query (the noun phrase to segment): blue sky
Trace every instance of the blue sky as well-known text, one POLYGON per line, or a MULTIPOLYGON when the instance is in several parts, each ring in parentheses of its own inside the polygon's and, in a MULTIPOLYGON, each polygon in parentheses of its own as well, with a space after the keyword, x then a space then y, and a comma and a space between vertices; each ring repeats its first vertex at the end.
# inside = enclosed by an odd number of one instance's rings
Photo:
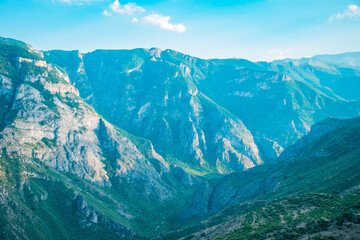
POLYGON ((129 49, 141 47, 150 48, 172 49, 202 58, 244 58, 252 60, 272 60, 286 57, 297 58, 326 53, 330 54, 354 51, 360 51, 360 0, 221 0, 137 0, 132 1, 120 0, 0 0, 0 36, 18 39, 26 42, 41 50, 58 49, 70 50, 77 49, 85 53, 97 49, 129 49))

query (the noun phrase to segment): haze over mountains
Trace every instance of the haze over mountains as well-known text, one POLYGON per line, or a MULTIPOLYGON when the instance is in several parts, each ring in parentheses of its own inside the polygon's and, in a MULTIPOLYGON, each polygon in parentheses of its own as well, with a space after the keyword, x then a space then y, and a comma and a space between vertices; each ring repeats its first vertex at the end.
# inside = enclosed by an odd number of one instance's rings
MULTIPOLYGON (((359 224, 358 200, 356 191, 359 185, 360 135, 359 129, 360 101, 360 53, 323 55, 296 60, 288 59, 271 62, 252 62, 241 59, 199 59, 172 50, 148 49, 120 50, 98 50, 85 54, 75 51, 36 51, 28 44, 12 39, 0 38, 0 154, 0 223, 0 233, 6 239, 64 239, 179 238, 189 236, 237 238, 233 230, 246 234, 241 226, 249 211, 255 211, 265 206, 280 208, 284 200, 298 197, 304 202, 314 199, 339 202, 343 193, 353 201, 347 201, 349 229, 357 229, 359 224), (323 193, 329 195, 312 195, 306 193, 323 193)), ((265 229, 259 224, 257 228, 261 237, 282 236, 285 232, 273 230, 280 226, 286 228, 298 237, 308 235, 312 237, 334 230, 337 219, 327 218, 326 230, 300 232, 285 219, 272 229, 265 229)), ((308 216, 301 224, 315 228, 323 214, 308 216)), ((331 214, 342 216, 344 209, 340 208, 331 214)))

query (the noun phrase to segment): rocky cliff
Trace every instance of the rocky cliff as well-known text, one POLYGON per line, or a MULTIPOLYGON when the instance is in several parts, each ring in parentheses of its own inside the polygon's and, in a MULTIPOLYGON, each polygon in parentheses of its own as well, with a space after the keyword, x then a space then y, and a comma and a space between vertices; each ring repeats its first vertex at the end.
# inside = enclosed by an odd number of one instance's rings
MULTIPOLYGON (((137 221, 143 218, 137 212, 150 214, 157 219, 159 214, 144 206, 151 204, 156 208, 183 199, 185 194, 175 188, 183 188, 189 184, 178 172, 173 173, 168 163, 157 153, 149 140, 136 137, 110 124, 80 97, 77 89, 70 84, 68 75, 63 69, 42 59, 42 54, 25 45, 20 45, 16 42, 3 43, 8 51, 1 51, 2 68, 0 73, 1 123, 0 145, 2 193, 1 197, 4 222, 2 231, 10 238, 16 237, 25 238, 45 237, 47 233, 43 235, 38 231, 51 232, 50 222, 54 222, 60 237, 70 238, 78 231, 85 231, 88 237, 95 238, 104 231, 110 231, 109 237, 129 237, 141 232, 137 221), (62 227, 72 223, 75 230, 66 235, 62 227), (34 223, 43 226, 33 233, 28 232, 34 223), (60 219, 75 214, 69 221, 60 219), (59 207, 68 208, 63 212, 59 211, 59 207), (45 214, 47 208, 51 216, 45 214), (59 206, 56 201, 63 201, 59 206), (93 226, 91 231, 86 230, 93 226)), ((195 176, 191 181, 192 186, 196 180, 195 176)))

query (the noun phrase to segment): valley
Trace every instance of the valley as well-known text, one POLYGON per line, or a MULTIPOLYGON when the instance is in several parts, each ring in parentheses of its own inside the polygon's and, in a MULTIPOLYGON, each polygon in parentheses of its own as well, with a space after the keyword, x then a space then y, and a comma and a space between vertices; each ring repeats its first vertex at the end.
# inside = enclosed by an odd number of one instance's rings
POLYGON ((9 239, 306 239, 359 237, 360 135, 360 76, 359 53, 315 56, 311 58, 277 60, 272 62, 253 62, 242 59, 201 59, 171 50, 149 49, 115 50, 97 50, 87 53, 60 50, 40 51, 23 42, 7 38, 0 39, 0 238, 9 239))

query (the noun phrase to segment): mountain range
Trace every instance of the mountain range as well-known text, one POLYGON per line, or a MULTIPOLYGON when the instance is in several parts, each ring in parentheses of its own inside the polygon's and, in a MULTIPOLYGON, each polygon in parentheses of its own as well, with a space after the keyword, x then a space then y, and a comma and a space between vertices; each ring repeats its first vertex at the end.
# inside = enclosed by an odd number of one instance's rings
POLYGON ((117 50, 98 50, 84 54, 77 51, 39 51, 27 44, 14 39, 0 38, 0 234, 5 239, 119 239, 240 238, 316 237, 329 236, 339 237, 345 227, 354 235, 359 227, 359 200, 358 196, 360 148, 360 54, 319 55, 311 58, 278 60, 273 62, 252 62, 242 59, 200 59, 171 50, 149 49, 117 50), (263 224, 271 220, 272 224, 263 224))

